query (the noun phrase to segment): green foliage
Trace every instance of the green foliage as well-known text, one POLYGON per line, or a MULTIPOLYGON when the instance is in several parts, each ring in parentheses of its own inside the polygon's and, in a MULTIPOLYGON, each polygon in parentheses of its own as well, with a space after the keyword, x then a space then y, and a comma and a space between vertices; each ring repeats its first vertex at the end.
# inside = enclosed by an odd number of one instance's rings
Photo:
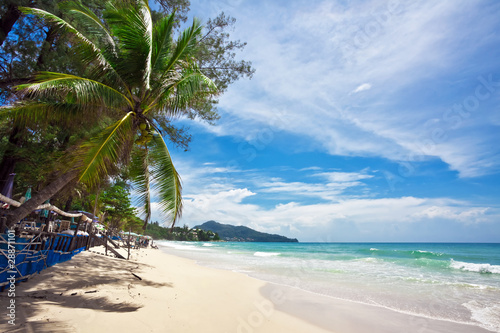
MULTIPOLYGON (((119 230, 123 229, 128 231, 128 227, 133 227, 137 222, 137 210, 132 206, 128 186, 124 180, 117 180, 113 185, 104 191, 100 196, 100 200, 102 204, 101 212, 103 213, 104 220, 108 227, 119 230)), ((139 227, 142 224, 139 218, 139 227)))
POLYGON ((130 194, 130 187, 127 183, 126 176, 122 175, 109 184, 103 183, 100 188, 90 192, 86 192, 72 200, 71 210, 80 211, 94 212, 107 227, 113 230, 120 231, 120 230, 127 231, 132 228, 132 232, 141 233, 143 222, 138 216, 138 212, 132 205, 130 194))
MULTIPOLYGON (((73 49, 68 38, 56 30, 46 26, 43 21, 32 16, 21 15, 17 20, 11 31, 6 31, 6 38, 0 49, 0 106, 16 99, 14 86, 28 81, 36 71, 47 70, 71 73, 82 73, 84 69, 83 64, 75 59, 73 49)), ((22 6, 34 6, 52 12, 58 12, 57 6, 60 1, 54 0, 32 1, 26 0, 4 1, 0 6, 0 14, 3 20, 4 15, 10 15, 7 12, 9 4, 13 3, 18 8, 22 6)), ((86 4, 94 8, 99 8, 101 1, 91 0, 85 0, 86 4)))
MULTIPOLYGON (((143 192, 149 192, 151 183, 158 188, 161 206, 166 217, 173 223, 179 218, 182 209, 180 179, 173 165, 165 143, 160 135, 162 123, 154 121, 156 115, 171 117, 183 113, 197 96, 214 94, 216 90, 212 82, 202 74, 192 59, 202 29, 198 21, 194 20, 192 25, 180 33, 177 41, 173 42, 173 15, 161 19, 153 25, 148 3, 144 0, 133 3, 115 1, 102 12, 103 22, 89 9, 76 2, 67 2, 60 9, 66 16, 78 20, 81 30, 63 19, 49 12, 33 8, 20 8, 24 12, 42 18, 53 27, 72 36, 75 42, 73 48, 87 69, 84 76, 47 72, 40 73, 33 82, 19 87, 25 97, 10 107, 4 108, 3 115, 12 118, 17 122, 35 122, 39 119, 60 121, 72 114, 86 114, 92 128, 101 127, 102 114, 112 121, 96 135, 90 137, 60 160, 61 172, 66 172, 71 168, 79 171, 78 181, 90 187, 96 187, 102 179, 116 173, 138 157, 142 163, 132 163, 131 181, 143 192), (149 124, 151 128, 148 132, 154 140, 149 144, 134 148, 139 127, 143 123, 149 124), (151 157, 143 152, 151 149, 151 157), (145 182, 144 173, 149 179, 145 182)), ((139 201, 146 214, 146 224, 150 216, 150 195, 139 195, 139 201)))
MULTIPOLYGON (((246 46, 246 42, 242 42, 238 40, 230 40, 229 30, 233 29, 236 22, 235 18, 228 16, 221 12, 216 18, 208 20, 205 26, 205 34, 201 39, 195 56, 198 62, 200 67, 207 76, 212 79, 218 88, 220 94, 224 93, 230 84, 243 77, 251 78, 255 72, 250 61, 240 60, 236 61, 236 52, 241 50, 246 46)), ((191 118, 200 117, 208 122, 212 122, 218 119, 216 108, 218 101, 215 97, 206 99, 199 99, 193 108, 196 112, 189 113, 191 118)))
MULTIPOLYGON (((184 115, 213 123, 218 117, 216 109, 217 97, 233 82, 243 76, 251 77, 254 71, 249 62, 234 60, 236 51, 241 50, 245 44, 238 41, 230 41, 228 32, 236 20, 223 14, 208 22, 204 32, 197 21, 174 38, 182 22, 186 22, 190 4, 188 0, 156 0, 165 14, 175 11, 176 16, 150 12, 146 1, 112 1, 113 6, 94 0, 78 2, 8 0, 0 4, 0 17, 8 19, 11 7, 26 6, 11 30, 3 29, 5 38, 0 49, 0 105, 10 104, 22 98, 16 107, 0 109, 0 168, 5 170, 4 163, 15 166, 16 178, 15 189, 19 195, 29 186, 36 193, 70 167, 81 169, 80 184, 70 184, 52 200, 68 207, 73 203, 84 207, 93 208, 92 200, 83 199, 105 183, 108 176, 116 175, 137 155, 143 156, 142 172, 152 178, 148 181, 131 171, 133 183, 144 193, 150 186, 159 188, 165 216, 169 216, 174 223, 182 209, 180 179, 171 161, 163 138, 167 138, 177 146, 186 149, 191 138, 186 128, 179 128, 172 123, 173 117, 184 115), (138 141, 142 136, 136 129, 145 121, 152 125, 148 133, 149 140, 138 141), (217 92, 212 81, 221 86, 217 92), (23 91, 16 91, 15 86, 19 86, 23 91), (16 132, 16 140, 11 139, 16 132)), ((150 215, 149 196, 143 196, 140 202, 147 221, 150 215)))
POLYGON ((197 232, 197 236, 199 241, 219 241, 220 239, 218 234, 211 231, 206 231, 202 229, 197 229, 196 232, 197 232))
POLYGON ((292 239, 279 235, 265 233, 259 232, 250 228, 243 226, 236 226, 218 223, 214 221, 208 221, 199 226, 196 226, 195 229, 209 230, 218 234, 224 240, 239 241, 262 242, 298 242, 298 239, 292 239))
POLYGON ((148 235, 157 240, 160 239, 168 240, 187 241, 216 241, 220 240, 219 235, 210 231, 206 231, 198 229, 189 229, 187 225, 181 227, 167 228, 160 226, 158 222, 153 222, 148 224, 145 231, 145 235, 148 235))

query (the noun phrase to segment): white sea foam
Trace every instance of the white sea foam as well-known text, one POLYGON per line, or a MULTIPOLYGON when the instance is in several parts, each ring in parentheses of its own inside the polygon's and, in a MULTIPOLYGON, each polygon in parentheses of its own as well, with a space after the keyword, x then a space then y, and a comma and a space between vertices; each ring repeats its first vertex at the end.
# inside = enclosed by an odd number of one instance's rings
POLYGON ((209 243, 203 243, 203 245, 201 246, 210 247, 215 246, 213 244, 209 243))
POLYGON ((482 304, 479 302, 474 300, 467 303, 461 304, 471 311, 471 318, 476 321, 480 323, 482 327, 492 331, 500 332, 500 305, 488 305, 482 304))
POLYGON ((500 265, 481 264, 469 263, 465 262, 455 261, 451 259, 450 267, 456 269, 463 270, 461 271, 466 271, 482 273, 487 273, 500 274, 500 265))
POLYGON ((274 252, 256 252, 255 251, 254 256, 263 257, 279 256, 282 253, 274 252))
POLYGON ((378 249, 376 248, 370 248, 370 251, 378 251, 378 249))
POLYGON ((383 261, 376 258, 368 257, 369 258, 366 258, 356 259, 352 261, 357 261, 373 263, 378 263, 383 261))
POLYGON ((413 251, 412 254, 416 252, 419 253, 423 253, 430 254, 438 256, 442 256, 444 254, 442 253, 436 253, 431 251, 419 250, 415 250, 417 251, 413 251))
POLYGON ((167 247, 173 248, 178 250, 195 251, 204 251, 207 249, 204 249, 191 245, 175 242, 170 242, 164 241, 166 242, 157 242, 157 244, 162 246, 167 247))

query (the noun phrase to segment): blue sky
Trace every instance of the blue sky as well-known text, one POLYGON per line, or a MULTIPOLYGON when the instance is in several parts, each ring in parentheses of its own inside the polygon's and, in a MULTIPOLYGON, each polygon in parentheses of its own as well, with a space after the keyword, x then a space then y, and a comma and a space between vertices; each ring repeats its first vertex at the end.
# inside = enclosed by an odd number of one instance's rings
MULTIPOLYGON (((253 78, 237 81, 220 99, 220 121, 214 126, 195 121, 177 120, 182 124, 190 126, 193 139, 189 152, 171 149, 175 164, 184 181, 184 210, 180 225, 187 224, 192 227, 208 220, 251 227, 261 231, 281 234, 304 241, 399 241, 500 242, 500 32, 500 2, 448 0, 436 1, 259 1, 241 0, 211 1, 192 0, 192 13, 205 21, 222 11, 238 19, 231 37, 249 43, 240 57, 253 62, 256 72, 253 78)), ((160 218, 156 209, 152 221, 160 218)))

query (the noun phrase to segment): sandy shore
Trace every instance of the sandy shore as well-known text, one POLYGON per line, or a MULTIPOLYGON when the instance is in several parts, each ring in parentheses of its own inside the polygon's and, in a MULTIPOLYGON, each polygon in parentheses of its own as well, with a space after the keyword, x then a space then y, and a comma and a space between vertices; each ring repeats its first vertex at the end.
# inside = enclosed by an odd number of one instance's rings
MULTIPOLYGON (((126 261, 87 252, 80 253, 71 260, 51 267, 16 288, 16 325, 12 326, 7 323, 8 318, 4 315, 0 324, 0 332, 209 332, 239 332, 243 333, 258 332, 328 332, 291 315, 275 310, 270 300, 261 295, 260 290, 265 283, 237 273, 201 267, 189 260, 165 254, 158 250, 133 250, 134 261, 126 261)), ((0 295, 1 308, 5 310, 9 300, 5 292, 0 295)))
MULTIPOLYGON (((481 333, 488 331, 471 326, 401 314, 387 309, 328 298, 288 287, 274 285, 248 277, 242 274, 199 266, 190 260, 163 253, 159 250, 133 250, 132 260, 128 261, 112 258, 89 252, 81 253, 69 261, 50 268, 16 287, 16 326, 7 324, 8 317, 4 314, 0 323, 0 332, 178 332, 257 333, 304 332, 311 333, 334 332, 343 333, 386 332, 444 333, 448 332, 481 333)), ((6 307, 10 299, 4 291, 0 296, 0 306, 7 315, 6 307)))

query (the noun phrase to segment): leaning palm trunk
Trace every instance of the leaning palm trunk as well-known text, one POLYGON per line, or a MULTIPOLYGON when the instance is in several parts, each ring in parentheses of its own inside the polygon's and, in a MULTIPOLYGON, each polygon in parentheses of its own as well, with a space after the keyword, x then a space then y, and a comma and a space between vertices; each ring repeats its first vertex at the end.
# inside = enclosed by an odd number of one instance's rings
POLYGON ((28 200, 18 208, 11 214, 7 216, 7 228, 26 217, 28 215, 40 205, 44 202, 52 197, 56 194, 63 188, 69 184, 77 178, 77 174, 74 170, 60 176, 50 184, 46 186, 29 200, 28 200))
POLYGON ((181 214, 182 206, 180 177, 175 168, 162 134, 167 131, 171 118, 184 114, 197 99, 210 96, 216 93, 216 88, 211 80, 202 74, 193 58, 202 29, 197 20, 188 28, 181 33, 177 41, 173 40, 174 15, 162 18, 154 25, 147 0, 115 0, 108 3, 101 18, 78 2, 64 2, 60 9, 66 16, 78 21, 80 30, 55 15, 38 9, 22 8, 23 13, 37 15, 56 27, 72 35, 75 49, 87 67, 87 73, 81 77, 63 73, 41 72, 35 78, 33 83, 18 86, 24 97, 21 101, 0 111, 0 117, 10 117, 18 122, 71 121, 84 115, 88 126, 98 131, 65 156, 60 171, 64 176, 39 193, 29 205, 19 207, 9 221, 12 223, 24 217, 36 204, 49 198, 73 179, 93 187, 102 179, 125 167, 130 167, 131 181, 137 193, 138 204, 142 209, 147 224, 151 215, 151 190, 158 197, 164 221, 174 224, 181 214))

